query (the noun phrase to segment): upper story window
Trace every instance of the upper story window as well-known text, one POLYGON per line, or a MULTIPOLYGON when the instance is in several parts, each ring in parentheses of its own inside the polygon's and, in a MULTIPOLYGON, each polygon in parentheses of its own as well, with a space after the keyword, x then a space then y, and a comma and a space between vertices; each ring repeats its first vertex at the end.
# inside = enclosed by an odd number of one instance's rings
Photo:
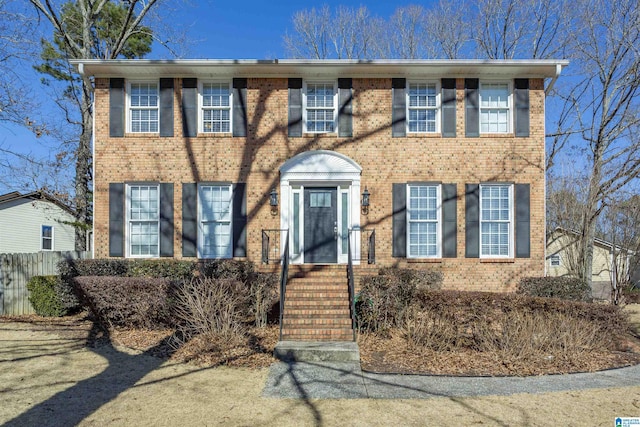
POLYGON ((480 133, 507 133, 511 132, 511 108, 510 85, 507 83, 480 83, 480 133))
POLYGON ((409 258, 441 257, 441 249, 440 238, 441 222, 440 185, 435 184, 433 185, 408 185, 407 198, 407 221, 408 225, 407 230, 407 253, 409 258))
POLYGON ((131 257, 155 257, 159 256, 159 185, 155 184, 136 184, 127 186, 127 255, 131 257))
POLYGON ((303 114, 304 132, 311 133, 332 133, 336 131, 337 113, 337 88, 335 82, 306 82, 304 88, 304 105, 303 114))
POLYGON ((128 99, 129 103, 129 127, 128 131, 134 133, 157 133, 159 130, 159 90, 157 82, 130 82, 128 90, 129 95, 128 99))
POLYGON ((201 115, 200 130, 204 133, 230 133, 232 128, 231 120, 232 120, 231 108, 232 104, 232 92, 229 82, 203 82, 200 89, 201 115))
POLYGON ((557 254, 552 254, 550 257, 550 265, 553 267, 559 267, 561 264, 561 258, 560 254, 559 254, 555 253, 557 254))
POLYGON ((413 133, 436 133, 438 130, 438 115, 439 103, 438 88, 436 83, 420 83, 417 82, 408 84, 407 97, 407 116, 408 132, 413 133))
POLYGON ((53 226, 46 225, 42 225, 41 230, 41 249, 44 251, 49 251, 53 250, 53 226))
POLYGON ((480 189, 480 257, 513 257, 513 225, 514 211, 513 196, 513 186, 509 184, 481 184, 480 189))

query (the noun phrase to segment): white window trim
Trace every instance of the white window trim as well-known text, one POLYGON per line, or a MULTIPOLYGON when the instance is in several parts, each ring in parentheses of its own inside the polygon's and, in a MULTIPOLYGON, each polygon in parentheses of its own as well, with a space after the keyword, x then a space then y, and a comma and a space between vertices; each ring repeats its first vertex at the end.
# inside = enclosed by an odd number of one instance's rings
POLYGON ((443 225, 442 216, 442 185, 433 183, 414 183, 406 185, 406 254, 408 259, 435 259, 442 258, 442 229, 443 225), (436 254, 434 255, 421 256, 411 255, 410 250, 410 222, 431 222, 433 221, 419 220, 410 220, 410 187, 423 187, 421 186, 430 187, 436 187, 437 215, 436 219, 437 223, 436 228, 436 254))
POLYGON ((159 80, 127 80, 127 84, 126 86, 127 90, 126 99, 127 106, 126 117, 126 133, 143 134, 159 134, 160 130, 160 89, 159 80), (155 108, 158 113, 158 131, 154 132, 134 132, 132 129, 132 109, 151 109, 151 107, 131 107, 131 92, 132 94, 131 85, 133 84, 155 84, 157 88, 157 96, 158 100, 157 105, 155 108))
POLYGON ((54 245, 55 239, 55 227, 52 225, 45 224, 41 224, 40 231, 40 247, 41 251, 47 251, 47 252, 56 250, 55 249, 54 245), (51 229, 51 248, 49 249, 45 249, 43 244, 45 238, 43 234, 43 227, 50 227, 51 229))
POLYGON ((198 234, 197 255, 198 259, 229 259, 233 258, 233 200, 234 196, 233 191, 234 189, 231 183, 202 182, 197 184, 197 210, 198 234), (225 186, 229 187, 230 195, 229 216, 230 234, 230 242, 228 251, 225 256, 217 257, 207 257, 203 256, 203 251, 204 233, 202 219, 201 190, 202 187, 225 187, 225 186))
MULTIPOLYGON (((233 91, 232 82, 228 80, 202 80, 198 79, 198 133, 203 133, 209 135, 227 135, 233 133, 233 91), (229 132, 205 132, 204 127, 204 119, 203 90, 203 86, 206 84, 228 84, 229 88, 229 132)), ((207 109, 223 109, 227 108, 213 107, 207 107, 207 109)))
MULTIPOLYGON (((126 216, 125 232, 126 240, 126 258, 140 258, 144 259, 155 258, 159 258, 160 254, 160 202, 161 204, 160 195, 160 184, 156 182, 136 182, 134 183, 127 183, 125 188, 126 192, 126 204, 125 202, 126 216), (158 195, 158 219, 156 220, 157 224, 158 246, 158 251, 157 255, 132 255, 131 252, 130 231, 131 219, 130 211, 131 201, 131 187, 137 187, 139 186, 153 186, 157 187, 158 195)), ((134 220, 141 222, 140 220, 134 220)))
MULTIPOLYGON (((505 183, 486 183, 480 184, 479 193, 479 230, 478 228, 479 236, 479 253, 480 258, 491 259, 507 259, 514 258, 515 238, 515 214, 514 185, 505 183), (509 209, 509 247, 507 255, 484 255, 482 251, 482 225, 484 221, 482 217, 482 187, 490 187, 495 186, 501 187, 504 186, 508 187, 510 204, 509 209)), ((486 222, 506 222, 504 221, 491 221, 487 220, 486 222)))
POLYGON ((406 108, 406 130, 407 134, 439 134, 441 131, 441 84, 439 81, 424 81, 416 80, 414 81, 407 81, 406 88, 406 102, 405 100, 406 108), (435 129, 433 132, 425 131, 410 131, 410 108, 410 86, 412 84, 435 84, 436 102, 436 107, 427 107, 414 108, 412 109, 436 110, 435 125, 435 129))
POLYGON ((309 81, 303 81, 303 100, 302 111, 303 129, 303 133, 318 134, 338 134, 338 113, 339 107, 338 103, 339 101, 337 81, 333 80, 311 80, 309 81), (311 131, 307 129, 307 84, 333 84, 334 99, 333 102, 333 118, 334 128, 333 132, 323 131, 311 131))
POLYGON ((478 130, 480 134, 509 134, 514 132, 514 114, 513 85, 513 81, 499 80, 483 80, 479 82, 478 95, 478 130), (482 132, 482 86, 486 84, 507 84, 508 95, 507 99, 508 103, 508 111, 507 115, 508 121, 506 132, 482 132))

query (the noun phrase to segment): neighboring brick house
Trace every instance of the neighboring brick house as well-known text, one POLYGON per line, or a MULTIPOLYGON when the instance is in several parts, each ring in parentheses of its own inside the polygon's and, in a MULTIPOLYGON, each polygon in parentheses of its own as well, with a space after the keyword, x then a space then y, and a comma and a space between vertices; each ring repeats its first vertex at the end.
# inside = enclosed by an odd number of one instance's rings
POLYGON ((277 230, 288 230, 291 264, 347 264, 348 230, 353 230, 352 245, 356 268, 367 268, 367 254, 375 248, 375 266, 405 266, 442 271, 445 288, 481 291, 511 291, 522 276, 542 276, 545 272, 545 78, 551 86, 567 62, 558 60, 385 60, 363 61, 313 60, 84 60, 75 62, 80 72, 95 77, 94 184, 94 217, 95 257, 242 258, 261 265, 267 251, 279 255, 285 246, 277 230), (362 206, 363 193, 369 195, 369 206, 362 206))

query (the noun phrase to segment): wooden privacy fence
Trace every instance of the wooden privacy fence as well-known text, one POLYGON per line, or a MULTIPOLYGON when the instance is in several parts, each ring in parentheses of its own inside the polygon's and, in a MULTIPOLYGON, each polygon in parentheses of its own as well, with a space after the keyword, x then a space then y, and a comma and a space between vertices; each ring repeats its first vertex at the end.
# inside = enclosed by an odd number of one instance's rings
POLYGON ((25 284, 34 276, 57 274, 57 263, 64 259, 86 259, 91 258, 91 252, 75 251, 49 252, 27 253, 0 254, 0 315, 18 315, 34 313, 28 299, 29 294, 25 284))

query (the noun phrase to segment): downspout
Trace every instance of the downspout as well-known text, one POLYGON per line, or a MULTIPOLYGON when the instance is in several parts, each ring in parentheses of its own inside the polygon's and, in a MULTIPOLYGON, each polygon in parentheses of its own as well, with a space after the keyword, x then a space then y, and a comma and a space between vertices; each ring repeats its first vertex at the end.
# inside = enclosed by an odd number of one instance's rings
MULTIPOLYGON (((92 150, 92 186, 96 185, 95 184, 95 141, 96 125, 95 102, 95 89, 94 94, 91 105, 92 111, 92 134, 91 138, 92 150)), ((95 235, 95 221, 92 220, 92 225, 90 241, 91 253, 91 259, 95 258, 95 241, 94 243, 95 235)), ((84 63, 81 62, 77 64, 78 69, 78 73, 82 76, 84 76, 84 63)))

